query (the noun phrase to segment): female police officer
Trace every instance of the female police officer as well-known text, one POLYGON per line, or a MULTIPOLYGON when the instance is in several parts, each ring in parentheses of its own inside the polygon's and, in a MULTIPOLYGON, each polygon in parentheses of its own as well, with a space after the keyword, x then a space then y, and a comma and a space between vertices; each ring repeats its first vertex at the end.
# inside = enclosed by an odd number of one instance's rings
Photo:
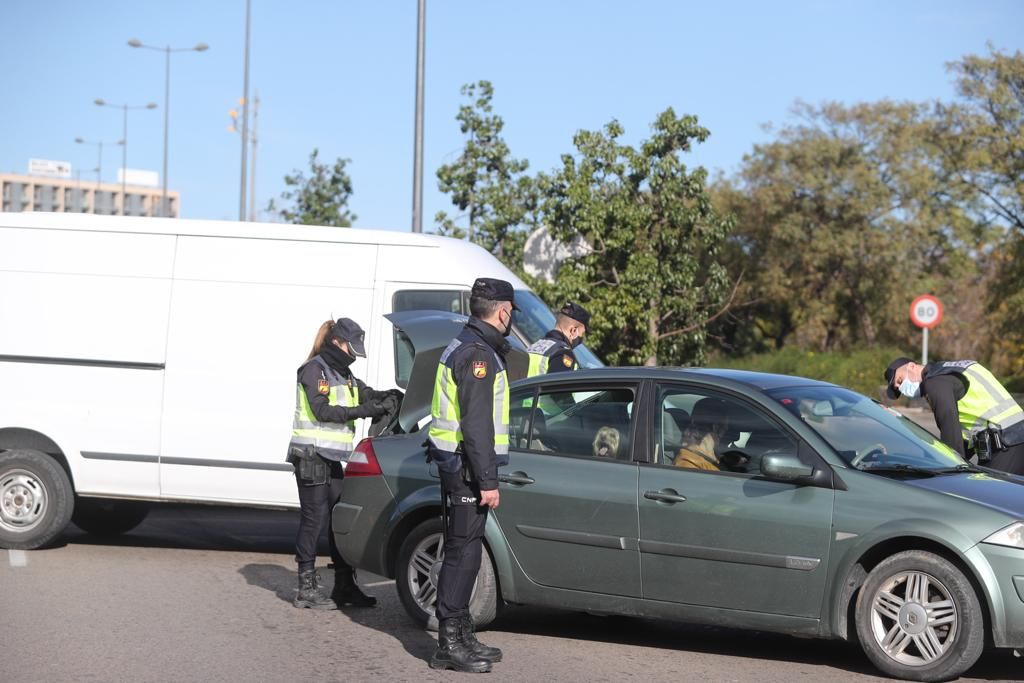
POLYGON ((365 357, 364 333, 357 323, 347 318, 322 323, 310 354, 298 371, 295 414, 288 458, 295 466, 301 516, 296 542, 296 560, 298 564, 299 590, 293 606, 320 609, 333 609, 345 605, 372 607, 377 599, 364 594, 355 583, 353 571, 338 552, 331 526, 331 511, 340 496, 344 473, 343 466, 352 452, 357 418, 377 417, 388 412, 394 392, 381 392, 373 390, 354 377, 349 367, 356 357, 365 357), (329 545, 335 573, 334 589, 329 599, 321 592, 320 579, 314 568, 319 535, 326 521, 328 527, 329 545))

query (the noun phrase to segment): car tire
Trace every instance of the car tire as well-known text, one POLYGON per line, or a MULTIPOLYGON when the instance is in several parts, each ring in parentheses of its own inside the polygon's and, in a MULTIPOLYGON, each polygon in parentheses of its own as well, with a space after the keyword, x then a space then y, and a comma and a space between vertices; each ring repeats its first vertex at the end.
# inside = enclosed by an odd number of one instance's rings
POLYGON ((103 538, 111 538, 124 533, 138 526, 148 515, 150 508, 148 504, 138 501, 80 498, 76 500, 72 521, 77 526, 91 535, 103 538))
POLYGON ((984 618, 976 591, 964 573, 946 559, 927 551, 913 550, 899 553, 885 559, 870 572, 859 592, 856 607, 856 630, 863 650, 874 665, 888 675, 907 680, 932 682, 955 679, 972 666, 982 654, 984 643, 984 618))
POLYGON ((50 542, 62 532, 71 519, 74 502, 74 492, 67 474, 57 461, 43 452, 29 449, 14 449, 0 452, 0 548, 29 550, 38 548, 50 542))
MULTIPOLYGON (((443 557, 442 540, 442 523, 440 518, 431 518, 415 526, 403 541, 398 552, 395 576, 398 593, 403 606, 412 619, 428 630, 437 630, 438 624, 434 611, 436 603, 436 583, 440 562, 443 557)), ((478 630, 484 630, 497 616, 499 598, 496 578, 493 562, 485 546, 482 553, 481 563, 469 605, 470 613, 478 630)))

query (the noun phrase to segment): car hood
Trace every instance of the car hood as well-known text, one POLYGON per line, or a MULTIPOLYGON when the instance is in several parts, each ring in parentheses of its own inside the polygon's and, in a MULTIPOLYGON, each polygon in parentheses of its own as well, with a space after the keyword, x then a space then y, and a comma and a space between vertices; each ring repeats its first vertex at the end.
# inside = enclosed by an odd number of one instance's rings
MULTIPOLYGON (((422 418, 430 414, 435 378, 440 357, 446 347, 460 332, 468 320, 467 316, 438 311, 404 311, 385 315, 398 331, 406 336, 412 345, 415 353, 412 368, 399 415, 399 425, 404 432, 410 432, 422 418)), ((507 356, 507 369, 510 381, 526 377, 529 357, 520 341, 510 337, 509 342, 512 347, 507 356)))
POLYGON ((1024 520, 1024 477, 1000 473, 968 473, 941 475, 929 478, 907 479, 904 483, 923 489, 931 490, 974 502, 1024 520))

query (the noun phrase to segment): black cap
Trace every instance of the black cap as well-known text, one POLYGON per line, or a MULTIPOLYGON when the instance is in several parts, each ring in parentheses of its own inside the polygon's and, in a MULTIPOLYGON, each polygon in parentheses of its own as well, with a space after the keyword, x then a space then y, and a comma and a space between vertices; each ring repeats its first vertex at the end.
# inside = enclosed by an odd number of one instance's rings
POLYGON ((887 383, 886 394, 888 398, 895 399, 900 395, 899 391, 894 388, 892 383, 896 371, 901 367, 908 363, 913 362, 912 359, 905 357, 899 357, 891 362, 885 371, 884 376, 887 383))
POLYGON ((354 321, 348 318, 340 318, 334 324, 331 329, 331 334, 341 340, 348 342, 353 353, 357 356, 362 357, 366 357, 366 352, 364 342, 365 331, 354 321))
POLYGON ((474 283, 471 292, 471 297, 476 298, 494 301, 506 301, 511 302, 514 310, 520 310, 514 300, 514 290, 511 284, 504 280, 492 278, 477 278, 474 283))
POLYGON ((588 332, 591 315, 585 308, 580 305, 573 302, 567 302, 557 313, 564 315, 582 324, 588 332))

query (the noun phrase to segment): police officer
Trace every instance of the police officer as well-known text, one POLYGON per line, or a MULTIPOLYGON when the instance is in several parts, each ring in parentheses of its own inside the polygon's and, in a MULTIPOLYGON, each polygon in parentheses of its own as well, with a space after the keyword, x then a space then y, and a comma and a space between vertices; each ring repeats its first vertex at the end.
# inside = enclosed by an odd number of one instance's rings
POLYGON ((575 370, 580 368, 573 350, 581 343, 584 335, 589 330, 590 313, 580 305, 569 301, 556 313, 556 327, 531 345, 528 349, 529 358, 528 377, 549 373, 575 370))
POLYGON ((436 376, 428 441, 428 456, 438 465, 446 520, 443 562, 438 581, 436 615, 439 622, 438 648, 429 662, 432 668, 484 673, 503 656, 500 649, 484 646, 475 637, 475 626, 469 611, 469 601, 481 561, 484 530, 489 510, 499 506, 497 468, 508 463, 509 390, 505 356, 509 349, 507 340, 515 307, 512 284, 503 280, 479 277, 472 287, 470 303, 471 319, 442 353, 436 376))
POLYGON ((901 395, 911 398, 922 396, 926 398, 933 412, 943 442, 966 458, 965 442, 982 459, 987 456, 991 458, 990 467, 1016 474, 1024 474, 1024 411, 995 377, 979 363, 970 360, 939 362, 920 365, 905 357, 893 360, 883 374, 887 383, 887 396, 892 399, 901 395))
POLYGON ((340 496, 345 464, 353 449, 356 419, 377 417, 396 407, 399 394, 395 391, 383 392, 375 391, 353 376, 349 366, 359 357, 365 357, 364 333, 358 324, 348 318, 324 322, 317 333, 311 353, 304 364, 298 368, 298 380, 293 428, 287 460, 294 464, 300 504, 300 522, 296 540, 299 591, 292 604, 298 608, 335 609, 342 606, 373 607, 377 599, 363 593, 356 584, 353 570, 339 554, 333 534, 331 511, 340 496), (321 592, 320 577, 314 568, 319 537, 325 523, 328 527, 329 545, 335 576, 333 591, 329 598, 321 592))

